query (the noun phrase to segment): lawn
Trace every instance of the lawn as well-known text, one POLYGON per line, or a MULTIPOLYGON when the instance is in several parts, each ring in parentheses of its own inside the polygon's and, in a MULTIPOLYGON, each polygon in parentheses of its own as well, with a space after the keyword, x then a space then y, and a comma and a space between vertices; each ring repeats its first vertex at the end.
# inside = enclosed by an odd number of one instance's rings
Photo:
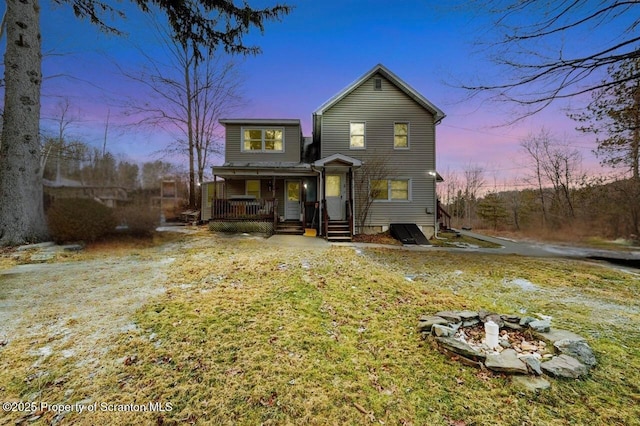
MULTIPOLYGON (((96 341, 97 354, 89 363, 79 352, 68 358, 57 350, 45 357, 32 350, 55 340, 55 336, 16 332, 0 349, 0 400, 97 405, 95 412, 71 410, 63 415, 48 411, 9 414, 6 418, 11 424, 19 418, 32 424, 62 420, 73 424, 112 424, 319 425, 370 424, 405 425, 555 425, 592 424, 625 425, 640 424, 640 301, 640 275, 595 264, 573 261, 439 251, 411 251, 330 246, 325 249, 277 248, 258 238, 227 238, 203 233, 175 242, 119 250, 114 256, 102 249, 107 262, 131 261, 131 250, 140 262, 159 262, 163 257, 174 259, 159 279, 165 291, 148 298, 128 318, 135 326, 96 341), (440 353, 415 330, 419 316, 439 311, 484 308, 503 313, 542 313, 553 317, 552 325, 582 334, 596 353, 599 364, 586 380, 554 380, 550 390, 530 394, 515 386, 509 376, 493 374, 462 365, 440 353), (121 413, 153 402, 166 411, 121 413), (517 277, 531 282, 525 289, 512 283, 517 277)), ((89 249, 72 261, 100 257, 89 249)), ((48 315, 64 322, 66 313, 62 309, 48 315)), ((0 302, 4 297, 0 275, 0 302)))

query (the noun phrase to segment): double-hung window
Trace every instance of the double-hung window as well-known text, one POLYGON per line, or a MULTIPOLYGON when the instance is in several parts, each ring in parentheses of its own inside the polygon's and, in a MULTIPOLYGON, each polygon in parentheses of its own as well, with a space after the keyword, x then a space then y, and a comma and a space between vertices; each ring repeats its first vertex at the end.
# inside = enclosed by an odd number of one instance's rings
POLYGON ((409 122, 395 122, 394 125, 394 149, 409 149, 409 122))
POLYGON ((350 122, 350 149, 366 149, 365 136, 365 122, 350 122))
POLYGON ((242 152, 284 152, 284 132, 282 128, 244 128, 242 131, 242 152))
POLYGON ((372 180, 370 183, 370 187, 371 195, 374 200, 395 201, 410 201, 410 179, 387 179, 385 180, 372 180))

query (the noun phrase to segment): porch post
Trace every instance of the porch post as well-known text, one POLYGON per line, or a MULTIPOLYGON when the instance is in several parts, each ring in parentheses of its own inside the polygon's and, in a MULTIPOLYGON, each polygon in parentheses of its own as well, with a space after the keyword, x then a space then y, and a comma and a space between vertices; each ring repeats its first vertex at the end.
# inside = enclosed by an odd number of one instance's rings
POLYGON ((215 214, 217 209, 216 207, 217 199, 217 175, 214 174, 214 185, 213 198, 211 201, 212 206, 211 207, 211 219, 215 218, 215 214))
POLYGON ((272 176, 272 198, 275 199, 276 197, 276 185, 275 176, 272 176))
POLYGON ((320 177, 321 178, 320 187, 321 191, 320 204, 319 219, 320 235, 324 235, 325 230, 324 229, 326 224, 324 219, 327 212, 326 211, 325 183, 326 175, 326 170, 323 165, 320 177))
POLYGON ((355 218, 355 205, 354 207, 355 199, 354 195, 353 174, 353 168, 354 167, 350 166, 348 172, 348 179, 349 183, 348 186, 349 196, 348 194, 349 200, 349 207, 350 211, 348 213, 350 217, 350 222, 349 224, 351 236, 353 236, 354 232, 355 218))

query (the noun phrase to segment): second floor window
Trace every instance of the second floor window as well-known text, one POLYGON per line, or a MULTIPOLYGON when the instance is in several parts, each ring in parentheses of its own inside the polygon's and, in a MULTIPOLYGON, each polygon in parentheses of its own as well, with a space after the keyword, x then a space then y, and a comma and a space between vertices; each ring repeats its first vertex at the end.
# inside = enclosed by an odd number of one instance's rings
POLYGON ((264 129, 243 129, 242 136, 242 150, 245 152, 284 152, 284 134, 283 129, 269 128, 264 129))
POLYGON ((403 122, 394 123, 394 149, 409 149, 409 123, 403 122))
POLYGON ((365 149, 365 122, 350 122, 350 149, 365 149))

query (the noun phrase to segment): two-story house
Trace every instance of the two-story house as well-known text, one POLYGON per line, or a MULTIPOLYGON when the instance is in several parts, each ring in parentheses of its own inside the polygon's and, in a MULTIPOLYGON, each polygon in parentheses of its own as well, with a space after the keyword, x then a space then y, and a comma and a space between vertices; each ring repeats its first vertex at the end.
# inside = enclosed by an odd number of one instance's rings
POLYGON ((302 137, 299 119, 231 119, 219 120, 226 128, 225 164, 213 168, 214 177, 225 179, 223 194, 206 192, 203 196, 203 218, 227 224, 236 221, 262 221, 270 224, 274 232, 302 233, 304 228, 314 226, 320 235, 333 240, 350 240, 353 233, 385 231, 391 223, 415 223, 428 237, 435 232, 437 204, 436 198, 435 127, 444 117, 443 112, 385 67, 378 65, 323 104, 313 114, 313 138, 302 137))

